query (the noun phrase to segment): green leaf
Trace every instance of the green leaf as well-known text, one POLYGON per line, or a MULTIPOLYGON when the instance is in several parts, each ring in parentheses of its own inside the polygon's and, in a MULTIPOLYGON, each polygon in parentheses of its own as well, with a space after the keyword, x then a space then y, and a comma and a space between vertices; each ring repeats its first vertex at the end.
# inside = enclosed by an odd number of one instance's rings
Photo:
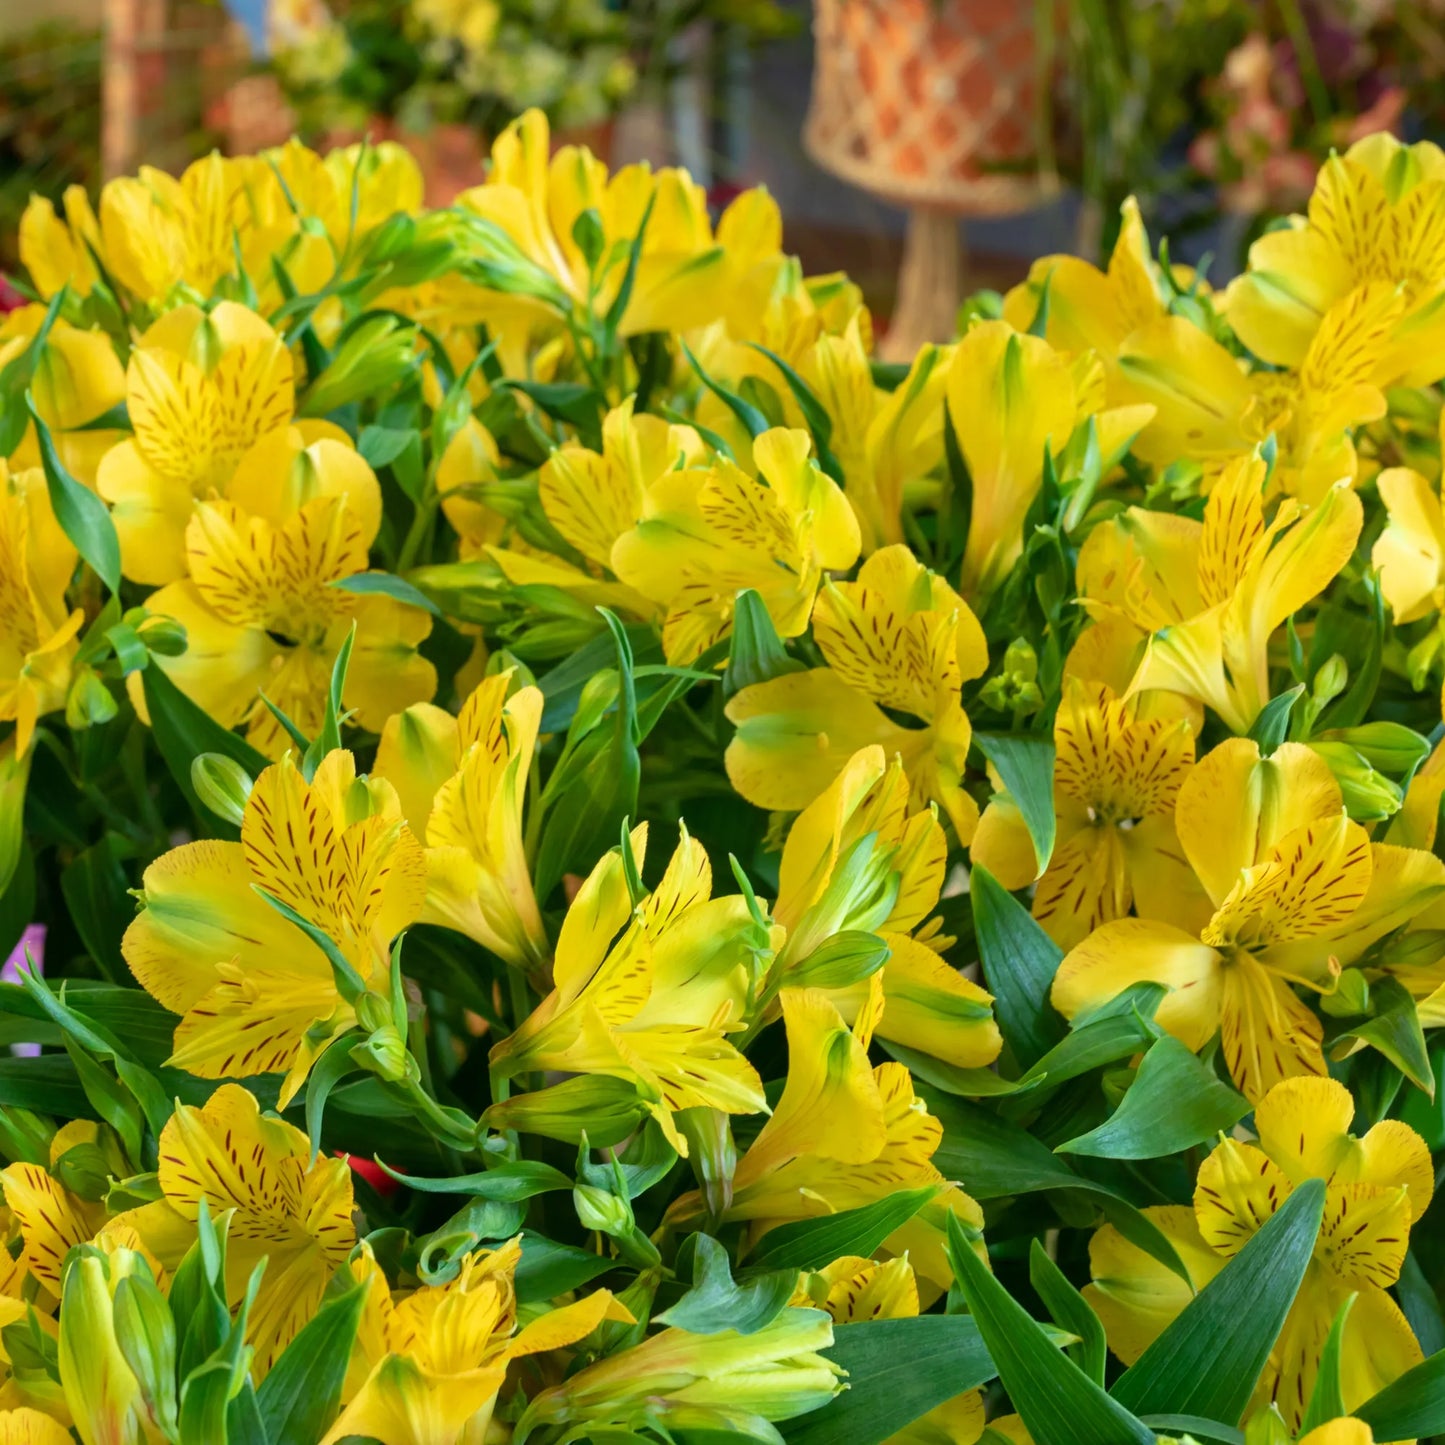
POLYGON ((293 1339, 262 1382, 257 1393, 257 1403, 269 1445, 311 1445, 323 1436, 335 1419, 367 1290, 359 1285, 324 1305, 293 1339))
POLYGON ((1303 684, 1298 684, 1269 701, 1258 715, 1247 736, 1258 744, 1262 756, 1270 756, 1287 738, 1292 710, 1306 690, 1303 684))
POLYGON ((48 428, 38 412, 31 394, 27 391, 25 400, 34 424, 51 507, 59 524, 84 561, 93 569, 112 593, 119 590, 121 574, 120 545, 109 511, 101 498, 72 477, 59 456, 48 428))
POLYGON ((1053 797, 1055 753, 1052 741, 1034 737, 978 733, 973 739, 998 773, 1006 791, 1019 810, 1028 829, 1035 851, 1038 875, 1042 875, 1049 863, 1055 844, 1057 822, 1053 797))
POLYGON ((554 1241, 529 1231, 522 1237, 522 1256, 515 1275, 518 1304, 526 1304, 549 1300, 584 1286, 613 1267, 613 1261, 590 1251, 554 1241))
POLYGON ((604 318, 604 327, 608 336, 615 337, 624 317, 632 296, 646 232, 650 222, 657 193, 655 189, 650 196, 636 232, 629 245, 626 268, 618 290, 604 318))
POLYGON ((398 428, 376 425, 370 425, 363 428, 357 440, 357 450, 374 470, 389 465, 420 438, 416 428, 398 428))
POLYGON ((159 665, 151 665, 140 674, 154 740, 175 781, 199 816, 212 821, 221 835, 235 838, 235 829, 204 808, 193 788, 191 770, 194 759, 206 753, 219 753, 236 761, 254 778, 269 765, 268 760, 236 734, 222 727, 178 688, 159 665))
POLYGON ((29 406, 22 403, 29 390, 52 328, 68 298, 69 284, 62 286, 50 300, 41 323, 27 345, 0 370, 0 457, 10 457, 21 444, 29 418, 29 406))
POLYGON ((88 953, 109 981, 118 982, 132 978, 121 953, 121 938, 135 915, 134 901, 128 896, 128 879, 118 860, 119 850, 126 845, 112 832, 75 857, 60 876, 61 890, 71 918, 88 953))
POLYGON ((899 1430, 956 1395, 985 1384, 997 1374, 975 1319, 964 1315, 930 1315, 837 1326, 826 1356, 847 1371, 847 1389, 824 1407, 779 1426, 787 1445, 880 1445, 899 1430))
POLYGON ((805 670, 803 662, 789 656, 761 597, 753 588, 738 593, 728 662, 723 681, 724 696, 730 698, 743 688, 765 682, 788 673, 805 670))
POLYGON ((1058 1146, 1058 1152, 1134 1160, 1156 1158, 1175 1153, 1209 1141, 1238 1122, 1251 1109, 1248 1100, 1223 1082, 1182 1043, 1164 1033, 1150 1047, 1118 1108, 1110 1118, 1096 1128, 1058 1146))
MULTIPOLYGON (((572 722, 584 688, 594 674, 616 662, 616 641, 609 631, 589 641, 556 667, 538 679, 537 685, 543 694, 544 708, 538 730, 545 734, 564 733, 572 722)), ((647 624, 629 624, 623 628, 637 669, 664 661, 656 629, 647 624)))
POLYGON ((1132 986, 1112 1002, 1107 1011, 1079 1019, 1066 1037, 1033 1065, 1018 1082, 1020 1090, 1030 1087, 1050 1091, 1069 1081, 1093 1070, 1132 1056, 1148 1047, 1158 1033, 1150 1022, 1167 989, 1156 983, 1143 983, 1132 986), (1125 1005, 1114 1009, 1113 1004, 1125 1005))
POLYGON ((590 386, 569 382, 544 383, 512 378, 507 378, 497 384, 502 388, 515 391, 527 396, 547 415, 575 429, 584 445, 593 450, 600 450, 603 398, 590 386))
POLYGON ((252 884, 253 890, 281 915, 304 933, 321 951, 330 965, 338 991, 347 1002, 353 1002, 367 991, 365 982, 342 952, 335 940, 324 930, 305 918, 287 903, 258 885, 252 884))
POLYGON ((322 1126, 326 1103, 333 1090, 344 1078, 357 1071, 359 1067, 351 1057, 350 1048, 356 1033, 347 1033, 332 1040, 313 1066, 307 1078, 305 1097, 305 1123, 311 1146, 310 1162, 313 1166, 320 1151, 322 1126))
POLYGON ((771 427, 766 416, 757 408, 740 396, 713 380, 704 369, 685 341, 680 341, 683 352, 704 386, 731 410, 751 438, 756 438, 771 427))
POLYGON ((1186 1413, 1238 1424, 1281 1329, 1311 1259, 1322 1216, 1325 1194, 1323 1181, 1311 1178, 1296 1188, 1282 1206, 1210 1283, 1206 1285, 1113 1387, 1112 1396, 1137 1413, 1186 1413))
MULTIPOLYGON (((14 733, 0 745, 0 895, 4 895, 17 873, 25 846, 24 814, 26 793, 31 764, 36 752, 35 746, 30 747, 23 756, 17 755, 14 733)), ((13 945, 13 940, 0 949, 7 957, 13 945)), ((20 922, 22 929, 31 920, 27 917, 20 922)))
POLYGON ((377 1164, 389 1176, 405 1186, 423 1193, 458 1194, 478 1196, 493 1202, 511 1203, 520 1202, 546 1192, 572 1190, 575 1181, 560 1170, 543 1162, 521 1160, 502 1163, 495 1168, 452 1178, 421 1178, 399 1173, 378 1159, 377 1164))
POLYGON ((1430 1437, 1445 1433, 1445 1350, 1429 1356, 1354 1410, 1353 1415, 1369 1425, 1377 1441, 1395 1441, 1430 1437))
POLYGON ((751 1274, 736 1283, 733 1279, 726 1248, 709 1235, 698 1233, 691 1236, 693 1248, 692 1287, 673 1306, 655 1317, 655 1322, 701 1334, 713 1334, 732 1329, 742 1335, 753 1334, 767 1325, 787 1306, 798 1281, 798 1269, 784 1269, 751 1274))
POLYGON ((896 1041, 879 1039, 879 1046, 920 1080, 944 1092, 966 1098, 1002 1096, 1025 1092, 1038 1087, 1043 1081, 1042 1075, 1030 1082, 1009 1080, 989 1068, 965 1068, 899 1045, 896 1041))
POLYGON ((1344 1329, 1351 1310, 1358 1296, 1352 1292, 1342 1303, 1337 1311, 1323 1350, 1310 1400, 1299 1430, 1301 1436, 1330 1421, 1348 1415, 1343 1395, 1342 1378, 1342 1350, 1344 1329))
POLYGON ((405 605, 423 610, 436 617, 442 616, 441 611, 434 602, 410 582, 401 577, 382 571, 366 571, 332 581, 326 585, 352 594, 364 596, 387 596, 405 605))
POLYGON ((759 1268, 816 1270, 844 1255, 871 1256, 889 1235, 911 1219, 938 1194, 939 1185, 896 1192, 866 1206, 812 1219, 789 1222, 767 1232, 762 1238, 754 1264, 759 1268))
POLYGON ((1027 1071, 1065 1037, 1066 1025, 1047 999, 1054 977, 1063 956, 1061 951, 1019 902, 1002 887, 985 868, 976 864, 971 871, 971 895, 980 959, 987 987, 994 997, 994 1012, 1000 1029, 1020 1066, 1027 1071))
POLYGON ((956 1215, 948 1215, 949 1253, 959 1286, 998 1371, 999 1378, 1036 1445, 1154 1445, 1154 1433, 1082 1371, 1007 1292, 973 1250, 956 1215))
POLYGON ((1160 1414, 1141 1416, 1142 1421, 1156 1431, 1168 1431, 1171 1436, 1193 1437, 1202 1442, 1216 1442, 1220 1445, 1246 1445, 1246 1438, 1243 1432, 1237 1428, 1218 1422, 1191 1415, 1160 1414))
POLYGON ((1055 1323, 1064 1331, 1077 1337, 1077 1342, 1066 1347, 1070 1356, 1085 1374, 1097 1384, 1103 1386, 1107 1356, 1107 1343, 1103 1326, 1093 1308, 1045 1250, 1041 1241, 1036 1237, 1031 1244, 1029 1263, 1030 1281, 1055 1323))
POLYGON ((1375 1048, 1422 1092, 1433 1096, 1435 1081, 1415 1000, 1398 979, 1387 976, 1370 983, 1371 1018, 1358 1023, 1351 1022, 1342 1032, 1331 1037, 1331 1057, 1340 1058, 1351 1052, 1351 1045, 1356 1039, 1375 1048))
POLYGON ((944 1125, 944 1137, 932 1160, 947 1178, 956 1180, 979 1201, 1032 1193, 1071 1189, 1090 1194, 1120 1234, 1187 1282, 1189 1273, 1168 1238, 1126 1198, 1107 1185, 1076 1173, 1037 1138, 985 1109, 941 1093, 922 1083, 916 1089, 932 1114, 944 1125))

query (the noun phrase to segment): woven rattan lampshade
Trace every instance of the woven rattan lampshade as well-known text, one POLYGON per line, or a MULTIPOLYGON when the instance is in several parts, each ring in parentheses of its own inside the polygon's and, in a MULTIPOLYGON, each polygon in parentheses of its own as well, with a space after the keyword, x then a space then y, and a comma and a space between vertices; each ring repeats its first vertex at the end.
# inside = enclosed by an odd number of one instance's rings
POLYGON ((811 103, 804 130, 804 147, 819 165, 855 185, 912 211, 898 304, 886 349, 902 356, 922 342, 950 335, 958 288, 959 246, 956 217, 1000 215, 1027 209, 1038 202, 1042 188, 1029 160, 1035 150, 1037 69, 1032 0, 815 0, 815 63, 811 103))

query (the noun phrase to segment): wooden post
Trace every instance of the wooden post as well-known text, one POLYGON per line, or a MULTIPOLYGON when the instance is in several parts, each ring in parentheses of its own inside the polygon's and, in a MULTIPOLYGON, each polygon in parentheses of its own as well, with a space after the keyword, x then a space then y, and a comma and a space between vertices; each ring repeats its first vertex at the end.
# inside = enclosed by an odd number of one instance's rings
POLYGON ((924 344, 947 342, 955 337, 955 317, 961 300, 960 287, 962 251, 961 226, 957 214, 945 209, 920 206, 910 209, 894 313, 878 350, 884 361, 911 361, 924 344))
POLYGON ((141 21, 141 0, 106 0, 104 15, 101 154, 103 175, 107 179, 135 170, 138 141, 137 43, 141 21))

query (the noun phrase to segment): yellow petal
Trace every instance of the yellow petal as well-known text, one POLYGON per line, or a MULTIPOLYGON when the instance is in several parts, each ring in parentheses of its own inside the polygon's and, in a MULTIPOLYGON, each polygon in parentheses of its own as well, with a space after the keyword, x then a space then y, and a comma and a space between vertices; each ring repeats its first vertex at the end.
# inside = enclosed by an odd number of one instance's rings
POLYGON ((0 1445, 70 1445, 72 1437, 64 1427, 50 1416, 38 1410, 23 1406, 0 1411, 0 1445))
POLYGON ((1288 984, 1245 952, 1238 952, 1222 974, 1221 1049, 1237 1088, 1254 1103, 1279 1081, 1300 1075, 1325 1075, 1327 1071, 1321 1047, 1322 1027, 1316 1015, 1298 998, 1288 984))
POLYGON ((1398 624, 1413 621, 1433 610, 1434 590, 1440 585, 1445 559, 1445 530, 1439 497, 1423 476, 1407 467, 1385 468, 1375 481, 1390 520, 1372 548, 1371 560, 1379 571, 1382 590, 1398 624))
POLYGON ((390 716, 383 727, 372 774, 389 780, 396 789, 405 819, 417 838, 426 840, 426 826, 438 788, 457 770, 459 747, 456 717, 430 703, 416 703, 390 716))
POLYGON ((89 1241, 103 1220, 103 1210, 86 1204, 66 1190, 38 1165, 17 1161, 0 1173, 4 1199, 20 1231, 22 1261, 30 1273, 57 1298, 61 1292, 62 1265, 70 1248, 89 1241))
POLYGON ((1165 984, 1172 990, 1163 998, 1155 1016, 1158 1023, 1194 1051, 1204 1047, 1220 1024, 1221 1008, 1227 991, 1226 974, 1219 953, 1168 923, 1142 919, 1120 919, 1103 925, 1065 956, 1054 979, 1050 998, 1066 1019, 1107 1002, 1137 982, 1153 981, 1165 984))

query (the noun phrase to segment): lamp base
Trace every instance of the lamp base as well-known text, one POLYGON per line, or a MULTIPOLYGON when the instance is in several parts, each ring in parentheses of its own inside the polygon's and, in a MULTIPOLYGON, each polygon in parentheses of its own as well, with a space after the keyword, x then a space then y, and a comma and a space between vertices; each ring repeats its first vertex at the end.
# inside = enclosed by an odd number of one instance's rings
POLYGON ((917 207, 910 210, 898 283, 897 306, 878 350, 885 361, 910 362, 923 345, 954 340, 964 254, 960 223, 956 213, 932 207, 917 207))

